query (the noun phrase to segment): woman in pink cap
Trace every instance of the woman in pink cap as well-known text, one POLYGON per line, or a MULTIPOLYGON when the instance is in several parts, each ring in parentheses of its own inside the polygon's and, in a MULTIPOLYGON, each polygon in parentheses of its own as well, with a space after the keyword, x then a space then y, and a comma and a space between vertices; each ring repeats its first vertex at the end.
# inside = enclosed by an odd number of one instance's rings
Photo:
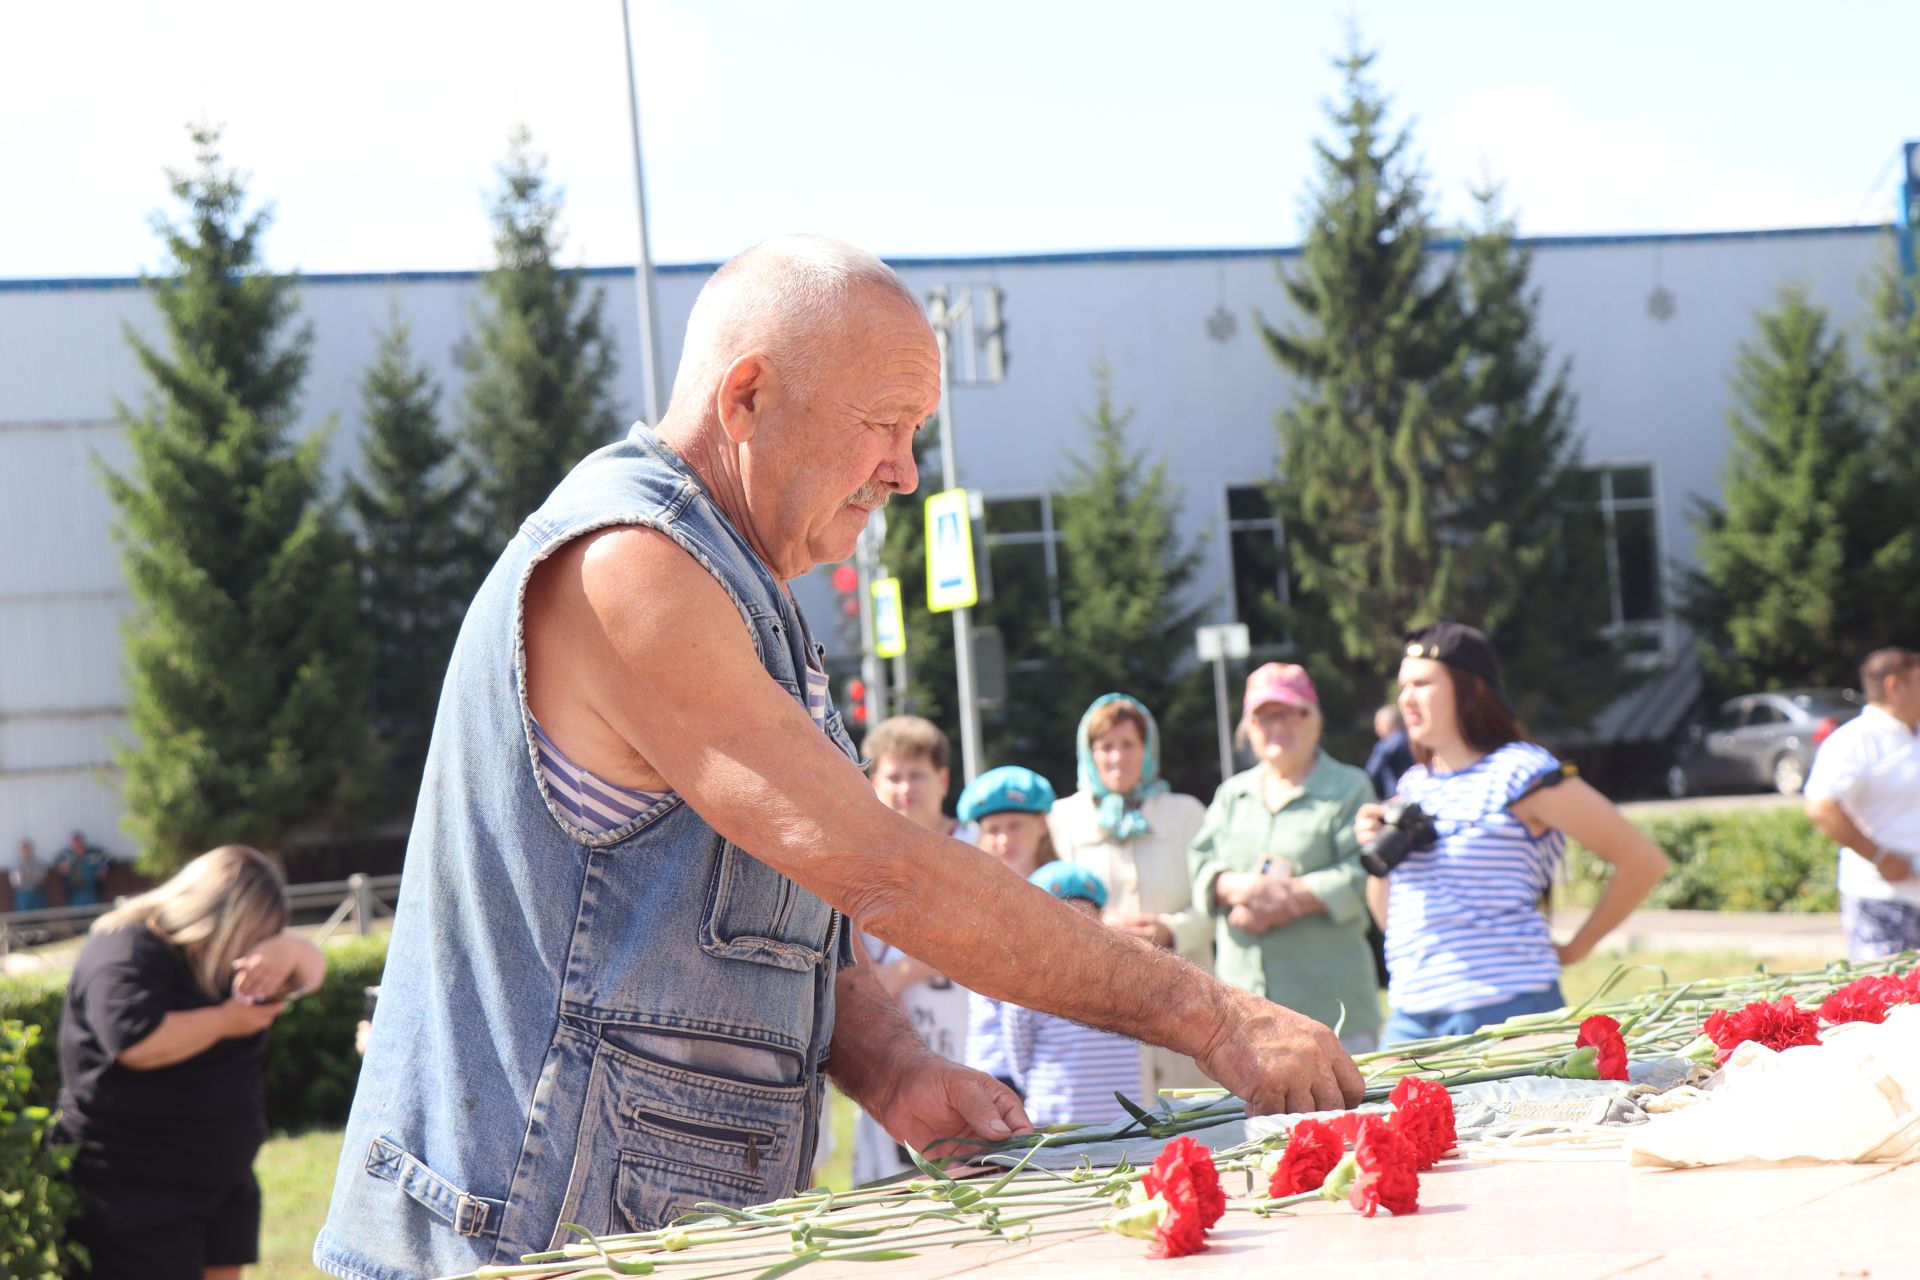
POLYGON ((1223 782, 1189 851, 1195 899, 1215 917, 1216 973, 1220 978, 1334 1027, 1351 1053, 1376 1048, 1382 1020, 1372 953, 1367 941, 1366 879, 1352 827, 1361 806, 1374 798, 1372 783, 1361 769, 1332 760, 1320 747, 1323 722, 1315 689, 1303 667, 1269 662, 1248 676, 1239 733, 1258 763, 1223 782))

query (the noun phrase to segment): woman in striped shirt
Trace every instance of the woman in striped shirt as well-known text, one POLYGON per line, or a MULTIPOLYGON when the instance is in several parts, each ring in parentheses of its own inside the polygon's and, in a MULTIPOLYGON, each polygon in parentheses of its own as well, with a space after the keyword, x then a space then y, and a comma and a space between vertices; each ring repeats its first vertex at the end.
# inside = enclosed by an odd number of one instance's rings
MULTIPOLYGON (((1370 886, 1369 899, 1386 932, 1392 1013, 1383 1039, 1388 1043, 1465 1033, 1512 1016, 1562 1008, 1560 967, 1584 957, 1644 899, 1668 868, 1667 858, 1651 840, 1545 748, 1528 741, 1500 691, 1497 661, 1484 634, 1459 623, 1439 623, 1411 633, 1399 673, 1399 704, 1417 763, 1401 780, 1397 797, 1417 803, 1432 817, 1440 838, 1430 849, 1413 852, 1381 883, 1370 886), (1542 907, 1568 835, 1615 867, 1602 897, 1570 941, 1555 944, 1542 907)), ((1379 832, 1384 806, 1363 805, 1354 828, 1363 844, 1379 832)))

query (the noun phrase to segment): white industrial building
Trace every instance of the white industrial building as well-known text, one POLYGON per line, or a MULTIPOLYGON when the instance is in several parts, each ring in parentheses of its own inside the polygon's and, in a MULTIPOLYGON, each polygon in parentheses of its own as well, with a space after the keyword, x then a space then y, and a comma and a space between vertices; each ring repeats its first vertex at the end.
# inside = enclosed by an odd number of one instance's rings
MULTIPOLYGON (((959 386, 954 407, 961 481, 994 502, 1045 497, 1081 440, 1098 361, 1110 365, 1117 404, 1134 412, 1135 439, 1166 459, 1184 497, 1187 532, 1208 537, 1205 582, 1218 621, 1231 621, 1260 544, 1279 532, 1233 492, 1266 481, 1276 468, 1275 412, 1295 392, 1260 340, 1253 314, 1285 326, 1291 311, 1275 275, 1298 257, 1293 248, 900 260, 896 264, 916 291, 997 285, 1004 291, 1009 371, 999 386, 959 386)), ((137 280, 0 280, 0 715, 0 840, 59 845, 76 826, 124 852, 113 743, 126 733, 120 633, 129 607, 95 459, 118 468, 128 457, 116 405, 138 403, 148 390, 122 330, 157 336, 157 315, 137 280)), ((1618 544, 1610 592, 1617 621, 1652 664, 1678 656, 1684 644, 1669 614, 1671 565, 1691 560, 1690 500, 1716 494, 1729 440, 1730 375, 1738 347, 1785 283, 1799 283, 1843 325, 1856 326, 1866 314, 1866 283, 1895 243, 1887 227, 1836 227, 1761 232, 1532 239, 1543 336, 1555 357, 1569 357, 1587 463, 1603 471, 1618 544)), ((331 463, 344 470, 357 458, 359 383, 393 305, 411 321, 417 353, 436 367, 455 413, 461 375, 452 357, 479 300, 474 273, 307 276, 299 302, 316 335, 305 391, 305 419, 316 429, 332 423, 331 463)), ((592 269, 620 344, 622 406, 640 404, 633 271, 592 269)), ((657 298, 668 370, 694 296, 714 264, 661 267, 657 298)), ((1040 529, 1024 543, 1045 549, 1047 505, 1021 509, 1040 529)), ((816 616, 827 603, 827 587, 816 582, 801 589, 816 616)))

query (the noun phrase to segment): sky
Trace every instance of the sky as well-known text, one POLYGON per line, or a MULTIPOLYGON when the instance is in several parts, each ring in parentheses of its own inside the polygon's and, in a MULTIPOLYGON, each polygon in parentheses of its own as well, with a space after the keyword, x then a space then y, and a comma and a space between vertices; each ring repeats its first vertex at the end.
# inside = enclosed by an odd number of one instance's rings
MULTIPOLYGON (((1920 138, 1920 93, 1913 92, 1920 3, 1681 0, 1596 2, 1105 0, 633 0, 653 256, 663 263, 719 260, 769 234, 802 229, 839 235, 888 256, 1296 244, 1350 28, 1379 54, 1373 71, 1426 174, 1434 215, 1444 223, 1466 219, 1475 181, 1500 180, 1523 234, 1635 233, 1886 222, 1894 206, 1900 141, 1920 138)), ((316 272, 479 269, 492 259, 486 200, 511 127, 524 122, 565 196, 568 259, 591 265, 632 264, 637 238, 620 0, 337 0, 325 6, 206 0, 171 6, 111 0, 82 5, 7 0, 0 24, 0 278, 133 275, 165 266, 151 220, 173 211, 165 171, 189 164, 188 121, 222 124, 225 155, 274 214, 264 253, 273 268, 316 272)))

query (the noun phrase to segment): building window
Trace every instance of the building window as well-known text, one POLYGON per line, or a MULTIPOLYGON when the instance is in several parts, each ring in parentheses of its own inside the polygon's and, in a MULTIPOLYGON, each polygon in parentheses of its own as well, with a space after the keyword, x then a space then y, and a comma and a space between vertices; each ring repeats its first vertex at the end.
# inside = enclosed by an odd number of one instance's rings
POLYGON ((1580 473, 1581 499, 1577 509, 1590 514, 1600 531, 1606 550, 1609 578, 1610 623, 1616 631, 1661 623, 1666 615, 1661 566, 1661 553, 1653 466, 1638 463, 1591 468, 1580 473))
POLYGON ((992 600, 980 610, 981 623, 998 627, 1010 662, 1017 666, 1034 661, 1041 629, 1060 627, 1062 619, 1059 585, 1061 536, 1055 522, 1055 503, 1051 494, 1031 497, 988 498, 985 502, 986 549, 993 590, 992 600))
POLYGON ((1257 647, 1280 647, 1289 642, 1283 623, 1281 611, 1295 596, 1287 569, 1284 527, 1274 512, 1265 483, 1230 486, 1226 491, 1228 543, 1236 620, 1248 626, 1252 644, 1257 647))

